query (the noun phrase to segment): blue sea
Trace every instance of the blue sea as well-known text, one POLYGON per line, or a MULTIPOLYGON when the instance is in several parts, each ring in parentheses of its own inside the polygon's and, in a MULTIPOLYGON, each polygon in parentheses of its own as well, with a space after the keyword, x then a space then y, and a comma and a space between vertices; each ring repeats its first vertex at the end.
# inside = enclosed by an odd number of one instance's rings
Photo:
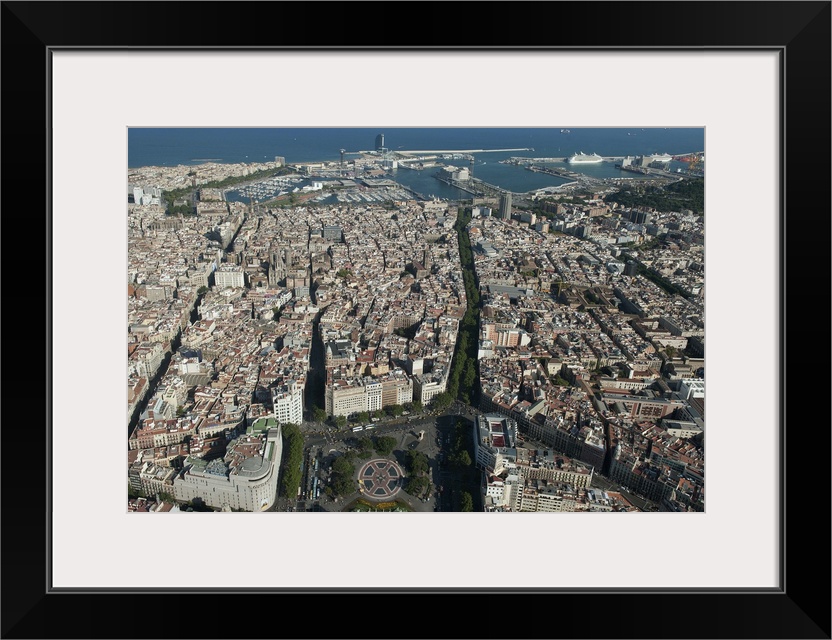
MULTIPOLYGON (((500 160, 513 156, 563 158, 579 152, 609 156, 660 154, 679 154, 705 150, 704 128, 590 128, 565 126, 549 128, 378 128, 132 128, 128 131, 128 167, 191 165, 212 162, 230 163, 270 161, 280 155, 289 163, 340 159, 340 149, 353 152, 375 149, 376 135, 383 134, 386 147, 392 150, 449 150, 533 148, 535 151, 490 152, 475 153, 474 176, 516 193, 561 184, 566 180, 528 171, 519 166, 498 164, 500 160)), ((432 172, 401 169, 396 172, 396 180, 419 192, 444 197, 459 197, 459 191, 432 178, 432 172)), ((569 165, 570 169, 596 177, 633 177, 618 170, 610 162, 597 165, 569 165)), ((460 161, 460 166, 468 166, 467 161, 460 161)))

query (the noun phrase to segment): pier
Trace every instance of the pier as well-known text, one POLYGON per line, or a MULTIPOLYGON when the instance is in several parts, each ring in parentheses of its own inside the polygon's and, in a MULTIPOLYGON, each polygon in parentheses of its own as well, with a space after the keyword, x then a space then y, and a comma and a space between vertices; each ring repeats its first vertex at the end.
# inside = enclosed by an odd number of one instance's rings
MULTIPOLYGON (((668 155, 674 160, 685 162, 694 157, 701 159, 704 155, 704 151, 698 151, 694 152, 687 152, 679 154, 632 154, 625 156, 600 156, 600 159, 605 162, 621 162, 627 157, 631 158, 668 155)), ((520 156, 514 156, 500 162, 506 164, 516 164, 514 165, 527 164, 558 163, 567 162, 570 156, 562 157, 546 157, 536 158, 520 156)))
POLYGON ((437 173, 433 176, 438 180, 441 181, 453 187, 466 192, 473 195, 481 195, 480 192, 475 191, 471 189, 470 185, 470 181, 463 182, 454 180, 449 178, 445 178, 437 173))
POLYGON ((399 187, 406 192, 414 196, 418 200, 423 201, 427 201, 431 200, 431 198, 420 193, 407 186, 398 183, 399 187))
POLYGON ((544 167, 531 164, 525 166, 526 169, 535 172, 543 173, 557 177, 566 179, 577 180, 583 178, 584 176, 575 172, 563 169, 548 167, 544 167))
MULTIPOLYGON (((441 175, 441 173, 436 173, 433 177, 453 187, 475 196, 498 196, 507 190, 483 181, 477 178, 471 178, 465 181, 459 181, 451 179, 441 175)), ((513 191, 514 195, 522 195, 513 191)))
MULTIPOLYGON (((541 158, 521 157, 512 157, 500 162, 506 164, 512 164, 516 165, 525 164, 566 163, 568 162, 568 157, 545 157, 541 158)), ((599 158, 605 162, 621 162, 626 156, 603 156, 599 158)))
POLYGON ((408 155, 417 154, 467 154, 476 153, 501 152, 534 151, 534 148, 516 148, 512 149, 478 149, 456 150, 390 150, 393 153, 408 155))

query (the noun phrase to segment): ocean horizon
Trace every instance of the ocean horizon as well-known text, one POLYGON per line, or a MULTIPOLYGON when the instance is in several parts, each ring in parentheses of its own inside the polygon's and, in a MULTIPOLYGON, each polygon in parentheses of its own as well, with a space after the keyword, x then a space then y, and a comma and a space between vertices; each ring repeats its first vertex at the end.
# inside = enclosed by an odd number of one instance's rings
MULTIPOLYGON (((475 176, 487 182, 515 192, 523 192, 563 184, 568 180, 528 171, 521 167, 499 163, 509 157, 565 158, 580 152, 605 156, 631 156, 657 154, 677 155, 705 150, 705 128, 626 127, 598 128, 561 126, 545 128, 481 128, 440 127, 358 128, 341 127, 275 128, 248 127, 230 128, 129 128, 128 133, 128 167, 196 165, 208 162, 227 163, 263 163, 282 157, 289 163, 340 160, 342 148, 348 155, 375 149, 376 136, 383 134, 386 147, 391 150, 460 151, 475 150, 473 170, 475 176), (534 149, 529 151, 490 151, 498 149, 525 149, 534 149)), ((420 192, 443 197, 459 197, 459 191, 434 179, 431 171, 418 172, 402 169, 396 172, 396 180, 420 192)), ((608 163, 592 165, 569 165, 570 169, 596 178, 633 177, 608 163)), ((685 166, 679 163, 670 169, 685 166)))

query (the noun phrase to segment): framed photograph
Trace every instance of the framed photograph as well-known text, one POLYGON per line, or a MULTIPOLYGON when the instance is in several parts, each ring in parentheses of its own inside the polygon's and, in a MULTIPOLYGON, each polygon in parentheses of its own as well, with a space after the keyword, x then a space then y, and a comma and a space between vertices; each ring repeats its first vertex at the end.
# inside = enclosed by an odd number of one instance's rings
POLYGON ((6 350, 2 636, 12 638, 333 636, 671 638, 830 638, 828 479, 829 430, 814 398, 819 363, 818 329, 815 279, 828 272, 830 157, 830 2, 653 2, 385 4, 3 2, 6 317, 46 301, 26 317, 45 318, 44 341, 9 330, 26 351, 6 350), (378 514, 126 514, 124 502, 124 298, 128 231, 123 207, 131 128, 357 128, 380 131, 411 128, 703 128, 707 155, 705 247, 708 382, 707 509, 698 513, 506 514, 502 513, 378 514), (533 621, 512 611, 470 611, 465 628, 443 626, 450 594, 554 612, 533 621), (43 256, 19 254, 22 238, 44 238, 43 256), (114 629, 102 611, 118 611, 125 629, 114 629), (33 358, 29 345, 44 342, 45 354, 33 358), (238 602, 251 622, 238 628, 238 602), (29 279, 31 264, 45 269, 29 279))

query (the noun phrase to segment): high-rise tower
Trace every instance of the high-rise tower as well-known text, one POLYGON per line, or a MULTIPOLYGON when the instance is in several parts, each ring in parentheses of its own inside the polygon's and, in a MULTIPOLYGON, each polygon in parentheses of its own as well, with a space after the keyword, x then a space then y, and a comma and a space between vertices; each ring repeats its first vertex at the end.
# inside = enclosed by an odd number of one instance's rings
POLYGON ((512 197, 511 192, 505 191, 501 194, 500 203, 500 218, 504 220, 509 220, 511 217, 512 201, 512 197))

